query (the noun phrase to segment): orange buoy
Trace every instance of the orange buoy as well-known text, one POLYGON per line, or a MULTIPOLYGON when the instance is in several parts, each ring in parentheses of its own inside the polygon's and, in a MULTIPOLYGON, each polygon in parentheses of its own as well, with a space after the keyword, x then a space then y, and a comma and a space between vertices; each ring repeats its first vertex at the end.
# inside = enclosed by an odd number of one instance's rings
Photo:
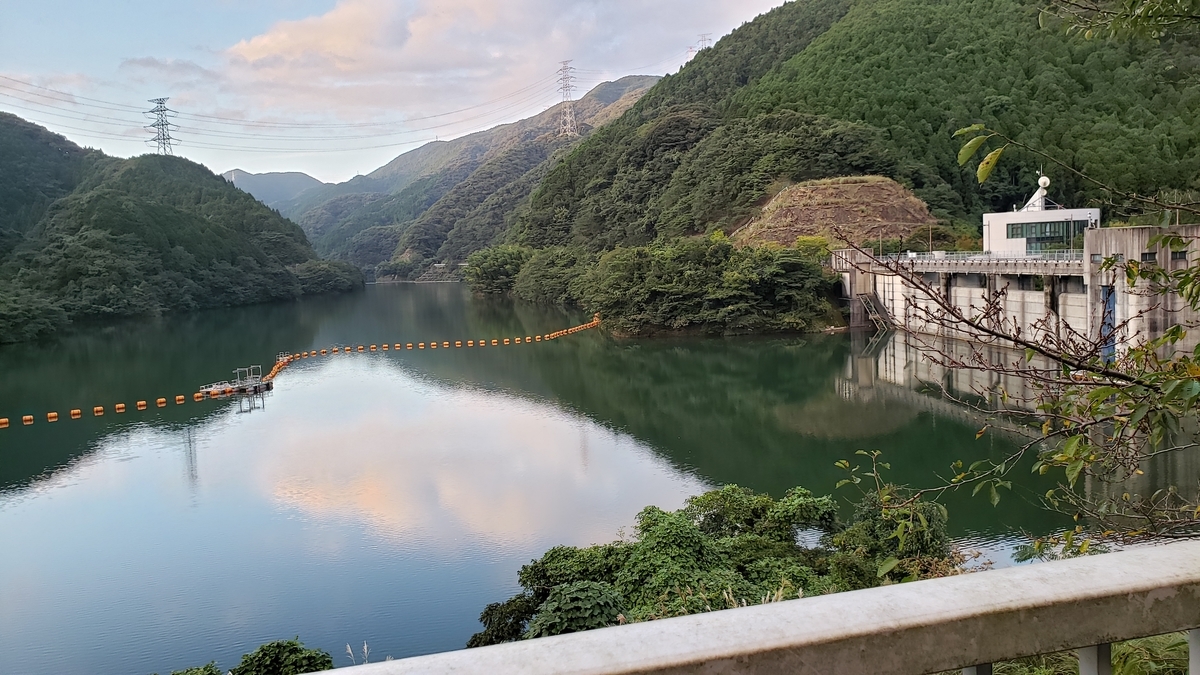
POLYGON ((510 343, 510 339, 508 338, 504 338, 503 340, 503 344, 505 345, 509 345, 510 343))
POLYGON ((202 393, 198 392, 193 394, 193 399, 195 402, 199 402, 203 400, 204 399, 204 395, 202 393))
POLYGON ((26 415, 22 417, 22 423, 27 426, 34 424, 34 419, 33 415, 26 415))
POLYGON ((301 355, 299 354, 295 354, 293 357, 294 360, 297 360, 301 358, 301 355))
POLYGON ((68 412, 71 419, 80 419, 82 416, 82 411, 79 409, 72 409, 68 412))
POLYGON ((494 339, 492 340, 491 341, 491 346, 497 346, 499 345, 499 341, 495 339, 494 339))
POLYGON ((138 411, 143 411, 147 409, 147 402, 143 400, 136 402, 136 407, 138 411))
MULTIPOLYGON (((161 408, 166 407, 167 403, 166 398, 157 398, 156 403, 157 407, 161 408)), ((231 390, 227 389, 226 391, 228 392, 231 390)))
POLYGON ((369 346, 369 350, 372 351, 377 351, 377 345, 372 344, 372 345, 369 346))
POLYGON ((323 356, 327 355, 328 353, 326 349, 322 349, 321 351, 320 349, 320 354, 323 356))
POLYGON ((438 343, 436 342, 431 342, 430 344, 430 348, 433 349, 439 348, 438 347, 438 343))
POLYGON ((177 405, 181 405, 185 403, 186 399, 185 396, 181 395, 176 395, 175 398, 175 402, 177 405))
POLYGON ((448 341, 444 341, 442 344, 443 349, 444 348, 448 348, 450 347, 450 343, 448 341))
POLYGON ((455 347, 457 348, 461 348, 462 346, 462 342, 460 341, 455 341, 455 347))
POLYGON ((389 349, 389 345, 385 343, 381 345, 381 349, 384 351, 388 351, 389 349))
POLYGON ((58 412, 48 412, 47 415, 47 422, 57 422, 59 417, 58 412))
POLYGON ((467 347, 474 347, 474 341, 472 340, 468 340, 467 343, 467 347))
POLYGON ((537 335, 539 336, 535 336, 535 341, 538 342, 542 341, 542 339, 543 339, 541 335, 537 335))
POLYGON ((527 344, 533 341, 533 340, 530 336, 526 336, 525 339, 525 341, 527 344))
POLYGON ((423 342, 418 344, 418 348, 420 349, 424 349, 425 347, 425 342, 424 344, 423 342))
POLYGON ((362 345, 358 345, 357 350, 359 352, 363 352, 364 350, 364 346, 362 345))
MULTIPOLYGON (((126 412, 126 405, 123 403, 119 403, 114 406, 115 413, 122 414, 126 412)), ((199 396, 199 394, 196 395, 199 396)))
POLYGON ((101 406, 95 406, 93 409, 94 416, 98 417, 104 415, 104 408, 101 406))
POLYGON ((10 423, 8 418, 0 418, 0 429, 8 428, 9 427, 10 423))
MULTIPOLYGON (((227 395, 231 395, 234 391, 232 387, 228 387, 224 389, 224 393, 227 395)), ((165 406, 165 399, 160 399, 158 400, 164 402, 158 407, 162 407, 165 406)))

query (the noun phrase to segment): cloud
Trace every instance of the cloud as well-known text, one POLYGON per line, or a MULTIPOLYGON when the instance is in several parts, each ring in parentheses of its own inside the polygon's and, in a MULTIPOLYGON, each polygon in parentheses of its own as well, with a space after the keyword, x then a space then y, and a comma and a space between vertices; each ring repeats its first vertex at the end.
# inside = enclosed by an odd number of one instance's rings
MULTIPOLYGON (((170 105, 180 112, 180 152, 219 170, 236 166, 253 171, 302 170, 325 180, 339 180, 374 169, 401 153, 436 137, 447 139, 537 114, 559 101, 555 72, 560 61, 570 59, 578 70, 578 96, 603 81, 629 74, 663 74, 677 70, 702 32, 718 38, 781 0, 336 0, 329 10, 306 17, 278 21, 250 36, 163 53, 139 54, 118 61, 114 79, 63 89, 81 91, 96 99, 141 102, 153 96, 170 96, 170 105), (303 128, 279 126, 280 122, 304 124, 303 128)), ((108 119, 92 125, 116 152, 140 152, 140 142, 112 143, 111 135, 127 133, 108 119)))
MULTIPOLYGON (((326 111, 347 119, 363 119, 383 113, 398 116, 422 116, 480 103, 536 85, 505 101, 535 107, 552 102, 555 91, 554 72, 560 60, 573 59, 585 88, 604 78, 628 74, 631 67, 659 62, 657 74, 679 67, 700 32, 722 33, 773 5, 774 1, 689 0, 645 3, 640 0, 511 0, 502 3, 491 0, 342 0, 331 10, 319 16, 279 22, 263 33, 241 41, 224 51, 224 68, 231 88, 263 108, 290 106, 301 112, 326 111)), ((524 113, 516 104, 508 111, 513 115, 524 113)))

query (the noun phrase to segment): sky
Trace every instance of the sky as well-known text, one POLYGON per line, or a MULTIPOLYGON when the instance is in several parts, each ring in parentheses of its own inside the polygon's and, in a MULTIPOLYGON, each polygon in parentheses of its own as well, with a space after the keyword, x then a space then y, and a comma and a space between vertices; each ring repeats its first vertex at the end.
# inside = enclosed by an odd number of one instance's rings
POLYGON ((176 153, 216 170, 302 171, 331 183, 372 171, 397 155, 436 139, 449 139, 536 114, 561 100, 556 73, 562 60, 570 60, 577 80, 574 99, 601 82, 626 75, 675 73, 706 33, 714 40, 783 0, 170 0, 162 3, 145 0, 0 0, 0 109, 46 126, 79 144, 124 157, 155 151, 146 124, 150 98, 169 97, 176 153))

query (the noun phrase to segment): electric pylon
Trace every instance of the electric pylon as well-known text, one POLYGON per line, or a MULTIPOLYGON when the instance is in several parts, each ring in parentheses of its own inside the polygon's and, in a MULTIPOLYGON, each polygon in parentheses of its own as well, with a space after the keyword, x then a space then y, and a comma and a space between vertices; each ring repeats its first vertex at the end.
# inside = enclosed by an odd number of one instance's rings
POLYGON ((572 99, 575 79, 573 75, 574 68, 569 65, 571 61, 561 61, 561 66, 558 72, 559 76, 559 89, 563 94, 559 136, 578 137, 579 133, 573 110, 573 103, 572 99))
POLYGON ((150 144, 157 144, 157 154, 168 155, 173 154, 172 144, 174 140, 171 136, 171 129, 177 127, 170 120, 175 112, 166 107, 167 98, 158 98, 148 100, 156 106, 145 115, 153 115, 153 121, 144 128, 155 130, 155 138, 146 142, 150 144))
POLYGON ((697 47, 697 51, 702 50, 712 45, 711 33, 699 34, 699 38, 697 47))

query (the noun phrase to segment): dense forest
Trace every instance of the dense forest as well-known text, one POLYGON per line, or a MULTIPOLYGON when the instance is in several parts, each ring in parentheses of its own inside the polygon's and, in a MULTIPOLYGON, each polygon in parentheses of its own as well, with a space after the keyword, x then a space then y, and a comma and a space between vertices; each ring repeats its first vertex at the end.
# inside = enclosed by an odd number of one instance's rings
MULTIPOLYGON (((1200 168, 1196 47, 1189 42, 1117 43, 1066 36, 1059 26, 1039 27, 1038 6, 1014 0, 919 2, 912 0, 796 0, 763 15, 700 53, 676 75, 667 77, 616 122, 596 132, 547 176, 512 234, 518 242, 536 246, 577 243, 596 249, 735 226, 773 182, 867 173, 886 175, 911 188, 940 218, 975 223, 982 211, 1005 210, 1027 198, 1039 162, 1029 156, 1006 162, 1002 178, 978 187, 971 167, 958 167, 953 130, 977 121, 986 122, 1125 189, 1144 192, 1191 186, 1200 168)), ((1078 205, 1100 196, 1066 175, 1054 177, 1053 200, 1078 205)))
POLYGON ((11 115, 0 114, 0 342, 22 341, 49 334, 78 319, 146 315, 172 311, 245 304, 297 297, 302 294, 349 290, 362 284, 360 273, 350 265, 318 260, 301 229, 200 165, 175 157, 150 155, 123 160, 80 148, 61 137, 11 115))
MULTIPOLYGON (((529 199, 512 215, 502 243, 529 248, 533 263, 571 248, 579 268, 555 274, 578 279, 572 294, 523 282, 513 287, 521 297, 553 297, 599 312, 602 304, 581 289, 596 286, 595 274, 607 261, 633 256, 624 249, 668 252, 676 238, 736 231, 756 217, 771 198, 790 185, 829 177, 877 175, 897 181, 927 204, 942 245, 970 244, 983 212, 1009 209, 1028 198, 1043 160, 1013 152, 988 183, 980 187, 971 164, 959 167, 954 130, 981 121, 1122 189, 1142 193, 1194 188, 1200 169, 1200 51, 1194 41, 1166 38, 1156 42, 1088 41, 1039 14, 1039 5, 1021 0, 918 1, 914 0, 795 0, 744 24, 655 86, 617 120, 595 131, 549 170, 529 199)), ((1053 175, 1051 200, 1076 207, 1103 200, 1104 194, 1071 174, 1053 175)), ((640 323, 672 288, 655 287, 639 307, 612 306, 624 327, 640 323)), ((720 307, 721 284, 707 282, 706 310, 720 307)), ((897 237, 884 248, 896 251, 911 243, 897 237)), ((772 304, 770 312, 786 315, 793 306, 772 304)), ((735 240, 752 247, 758 243, 744 233, 735 240)), ((607 266, 613 274, 623 275, 625 267, 607 266)))

